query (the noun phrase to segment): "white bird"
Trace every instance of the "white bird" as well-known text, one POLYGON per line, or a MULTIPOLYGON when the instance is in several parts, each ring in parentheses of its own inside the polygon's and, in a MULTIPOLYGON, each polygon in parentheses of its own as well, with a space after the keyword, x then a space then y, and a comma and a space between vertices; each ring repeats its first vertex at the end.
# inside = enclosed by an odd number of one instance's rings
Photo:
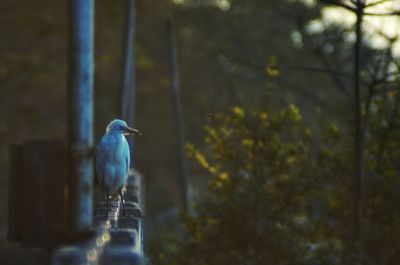
POLYGON ((109 123, 106 129, 106 132, 101 139, 97 149, 96 162, 96 170, 98 183, 99 183, 103 193, 106 198, 106 208, 107 206, 106 216, 108 215, 109 209, 109 198, 119 193, 123 209, 123 214, 126 216, 124 201, 122 195, 122 190, 126 182, 129 171, 130 163, 130 152, 128 143, 124 135, 133 134, 142 135, 138 130, 128 127, 126 122, 122 120, 116 119, 109 123))

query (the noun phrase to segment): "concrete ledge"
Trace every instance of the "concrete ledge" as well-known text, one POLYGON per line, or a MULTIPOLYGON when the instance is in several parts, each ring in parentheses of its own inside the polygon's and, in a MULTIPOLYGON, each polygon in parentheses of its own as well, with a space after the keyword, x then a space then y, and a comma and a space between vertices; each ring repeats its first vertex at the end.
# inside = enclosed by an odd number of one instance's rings
POLYGON ((104 249, 100 262, 101 265, 140 265, 144 264, 143 261, 138 234, 135 229, 110 229, 111 240, 104 249))
POLYGON ((44 265, 49 263, 50 257, 49 253, 45 249, 39 248, 30 248, 14 245, 16 246, 8 246, 0 247, 0 264, 9 265, 44 265))
POLYGON ((53 254, 52 265, 75 265, 86 264, 87 256, 86 249, 79 247, 74 246, 72 247, 64 247, 59 249, 53 254))

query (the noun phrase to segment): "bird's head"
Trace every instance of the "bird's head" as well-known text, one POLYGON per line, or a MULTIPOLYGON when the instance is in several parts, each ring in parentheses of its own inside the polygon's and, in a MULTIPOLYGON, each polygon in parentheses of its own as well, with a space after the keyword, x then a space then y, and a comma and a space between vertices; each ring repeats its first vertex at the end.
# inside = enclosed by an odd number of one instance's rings
POLYGON ((106 131, 107 133, 114 132, 120 133, 125 135, 132 134, 141 135, 140 131, 139 131, 136 129, 130 128, 125 121, 119 119, 115 119, 109 123, 106 129, 106 131))

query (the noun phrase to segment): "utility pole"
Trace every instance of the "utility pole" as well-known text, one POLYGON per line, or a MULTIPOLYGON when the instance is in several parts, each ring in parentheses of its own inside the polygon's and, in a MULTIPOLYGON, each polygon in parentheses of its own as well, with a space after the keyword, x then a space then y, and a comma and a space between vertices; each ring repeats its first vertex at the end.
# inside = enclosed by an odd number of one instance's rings
MULTIPOLYGON (((135 56, 134 52, 135 36, 135 22, 136 16, 135 12, 136 6, 136 0, 126 0, 126 11, 123 35, 124 36, 122 62, 123 60, 123 70, 122 81, 119 107, 120 105, 119 116, 127 122, 129 126, 133 126, 135 122, 135 56)), ((129 135, 127 138, 130 147, 131 157, 131 164, 133 160, 134 140, 133 135, 129 135)))
POLYGON ((69 205, 70 225, 73 231, 77 233, 85 231, 90 229, 92 225, 92 193, 93 185, 92 181, 93 173, 93 160, 91 155, 93 144, 93 32, 93 25, 94 9, 93 0, 68 0, 69 16, 69 58, 68 81, 68 141, 69 163, 69 205))
POLYGON ((179 89, 179 73, 177 57, 176 38, 174 29, 171 20, 168 19, 166 22, 169 51, 170 53, 170 66, 171 84, 173 116, 175 127, 177 139, 177 154, 179 171, 178 180, 182 206, 181 204, 182 210, 186 213, 188 210, 187 178, 187 168, 185 152, 185 144, 184 129, 182 113, 180 94, 179 89))

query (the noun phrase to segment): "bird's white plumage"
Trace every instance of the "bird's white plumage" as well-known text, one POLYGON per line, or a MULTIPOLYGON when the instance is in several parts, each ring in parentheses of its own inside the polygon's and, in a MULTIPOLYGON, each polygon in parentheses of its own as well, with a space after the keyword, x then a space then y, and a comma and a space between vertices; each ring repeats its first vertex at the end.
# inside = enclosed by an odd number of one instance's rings
POLYGON ((96 159, 96 169, 98 180, 105 193, 109 195, 115 194, 120 188, 124 186, 127 179, 130 162, 130 152, 128 143, 121 128, 128 126, 123 120, 113 120, 107 127, 107 133, 102 137, 98 147, 96 159))

